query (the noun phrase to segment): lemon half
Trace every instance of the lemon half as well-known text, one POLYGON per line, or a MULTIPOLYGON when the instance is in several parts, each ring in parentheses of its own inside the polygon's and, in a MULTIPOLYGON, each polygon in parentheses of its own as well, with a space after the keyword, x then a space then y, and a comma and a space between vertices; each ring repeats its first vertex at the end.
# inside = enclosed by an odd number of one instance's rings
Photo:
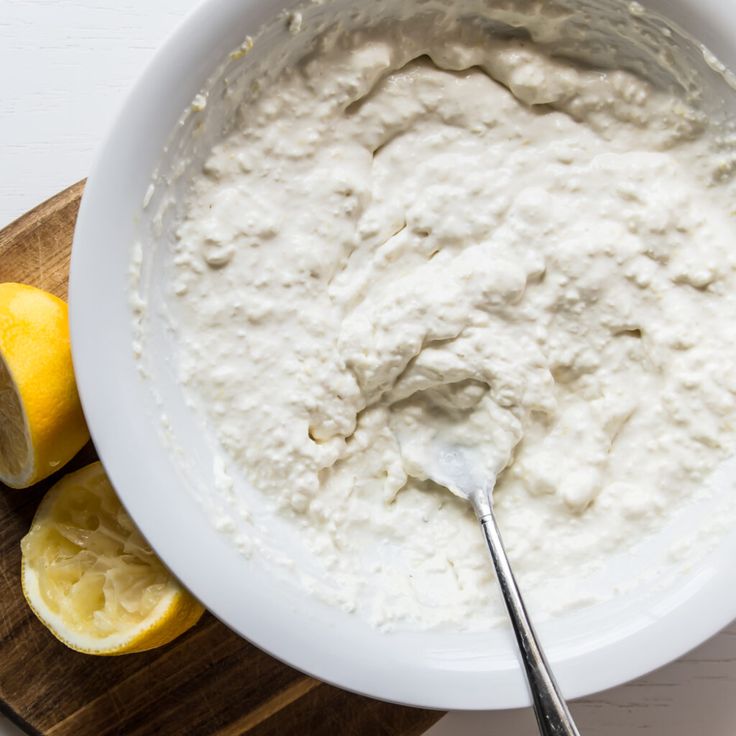
POLYGON ((23 592, 33 611, 57 638, 73 649, 90 654, 113 655, 143 651, 168 643, 194 625, 205 610, 177 581, 158 559, 121 505, 101 465, 98 461, 66 476, 51 489, 40 504, 30 530, 21 542, 23 592))
POLYGON ((25 488, 43 479, 65 465, 90 438, 78 396, 71 357, 67 305, 55 296, 34 287, 13 283, 1 283, 0 288, 0 482, 15 488, 25 488))

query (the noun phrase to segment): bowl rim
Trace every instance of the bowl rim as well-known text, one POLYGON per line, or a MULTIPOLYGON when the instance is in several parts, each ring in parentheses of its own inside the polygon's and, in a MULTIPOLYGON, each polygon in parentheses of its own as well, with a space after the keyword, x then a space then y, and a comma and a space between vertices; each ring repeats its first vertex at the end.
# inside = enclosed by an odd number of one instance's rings
MULTIPOLYGON (((174 462, 157 452, 156 427, 145 420, 130 343, 122 346, 121 334, 127 334, 121 320, 129 308, 120 261, 128 262, 131 243, 124 238, 135 213, 119 209, 121 193, 131 196, 124 204, 140 207, 146 187, 138 160, 156 160, 162 149, 162 135, 149 136, 152 117, 163 92, 182 82, 180 67, 185 54, 196 92, 223 56, 214 39, 227 37, 247 13, 254 28, 283 8, 298 4, 292 0, 204 0, 188 14, 157 51, 121 105, 96 156, 84 192, 76 225, 70 272, 70 314, 72 351, 81 400, 96 449, 121 500, 159 555, 179 579, 226 625, 271 655, 304 672, 348 690, 391 702, 437 709, 493 709, 526 706, 530 702, 521 673, 513 661, 485 669, 407 661, 407 648, 397 660, 388 643, 379 657, 372 650, 377 639, 361 642, 360 627, 345 627, 338 617, 314 611, 303 613, 311 605, 300 596, 271 588, 269 581, 255 570, 248 573, 262 588, 244 592, 227 588, 203 561, 191 539, 207 538, 211 555, 225 561, 225 543, 208 535, 209 521, 183 504, 175 528, 156 522, 168 516, 178 488, 174 462), (145 489, 157 488, 154 497, 145 489)), ((673 660, 712 636, 736 617, 736 571, 730 563, 736 548, 736 539, 720 547, 685 588, 663 598, 658 611, 643 611, 623 628, 603 633, 596 644, 565 653, 550 647, 548 654, 565 694, 572 698, 607 689, 642 675, 673 660)), ((689 28, 698 23, 698 37, 734 67, 736 51, 727 59, 728 40, 736 36, 736 17, 715 0, 653 0, 642 4, 689 28)), ((166 107, 177 112, 171 128, 194 95, 181 83, 166 107)), ((231 559, 217 569, 227 578, 237 570, 231 559)), ((539 626, 543 641, 548 626, 539 626)))

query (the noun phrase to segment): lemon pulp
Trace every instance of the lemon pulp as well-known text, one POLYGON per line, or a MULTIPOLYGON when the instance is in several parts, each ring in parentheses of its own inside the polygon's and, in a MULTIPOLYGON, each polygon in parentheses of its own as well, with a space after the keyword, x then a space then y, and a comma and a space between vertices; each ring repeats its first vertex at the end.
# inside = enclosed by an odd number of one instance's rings
POLYGON ((0 477, 11 479, 19 478, 30 461, 30 444, 26 418, 18 394, 17 389, 4 360, 0 354, 0 477))

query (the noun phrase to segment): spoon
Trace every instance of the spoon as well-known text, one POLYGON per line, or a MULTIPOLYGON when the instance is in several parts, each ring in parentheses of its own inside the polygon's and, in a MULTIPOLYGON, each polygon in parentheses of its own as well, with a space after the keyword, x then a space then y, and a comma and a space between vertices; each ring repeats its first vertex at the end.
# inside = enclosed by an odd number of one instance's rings
POLYGON ((511 568, 493 512, 492 495, 495 479, 482 470, 481 458, 473 458, 474 452, 470 447, 442 443, 438 441, 422 469, 429 479, 451 491, 455 495, 471 503, 483 531, 512 625, 533 703, 540 734, 544 736, 580 736, 531 623, 511 568))

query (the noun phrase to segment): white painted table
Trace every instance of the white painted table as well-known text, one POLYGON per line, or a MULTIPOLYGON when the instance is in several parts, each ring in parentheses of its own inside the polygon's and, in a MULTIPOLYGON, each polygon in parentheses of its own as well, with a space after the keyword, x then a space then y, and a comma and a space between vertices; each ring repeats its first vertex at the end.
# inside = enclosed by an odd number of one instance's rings
MULTIPOLYGON (((0 107, 0 227, 44 199, 86 175, 95 149, 127 89, 158 44, 197 0, 0 0, 0 80, 3 86, 0 107)), ((679 661, 643 679, 572 705, 584 736, 610 736, 645 732, 654 736, 734 736, 736 732, 736 624, 679 661)), ((529 710, 474 714, 451 713, 428 732, 428 736, 535 736, 536 728, 529 710)), ((19 732, 0 719, 0 736, 14 736, 19 732)))

